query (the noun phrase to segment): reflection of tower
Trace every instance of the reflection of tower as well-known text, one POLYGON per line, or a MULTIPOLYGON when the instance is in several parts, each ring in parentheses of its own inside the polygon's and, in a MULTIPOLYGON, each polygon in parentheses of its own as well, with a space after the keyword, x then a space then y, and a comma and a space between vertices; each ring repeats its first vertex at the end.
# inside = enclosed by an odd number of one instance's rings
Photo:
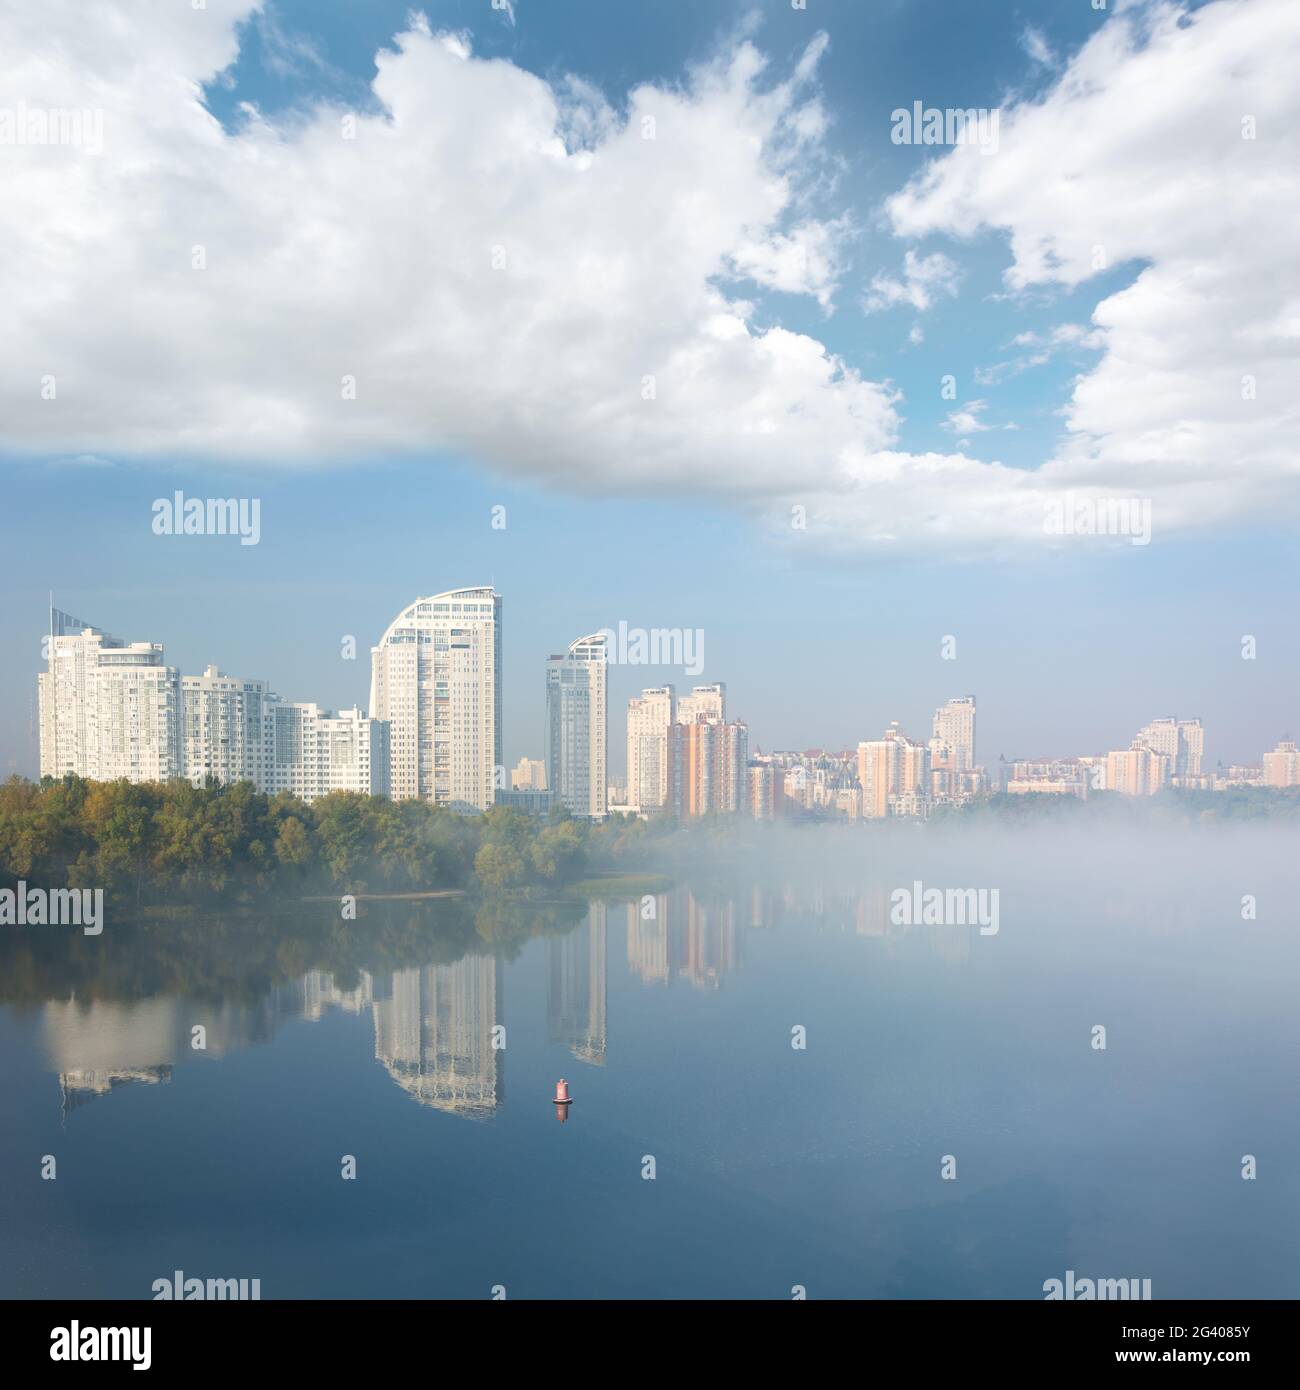
POLYGON ((376 1056, 397 1083, 421 1103, 473 1119, 489 1119, 504 1097, 504 1053, 493 1046, 493 1031, 503 1011, 503 975, 498 957, 470 956, 449 965, 427 966, 393 973, 390 997, 373 1002, 376 1056))
POLYGON ((685 950, 685 956, 681 973, 697 988, 715 990, 720 987, 723 976, 737 966, 737 939, 734 901, 702 905, 688 892, 685 950))
POLYGON ((600 1066, 605 1064, 607 1018, 606 965, 607 945, 607 904, 593 901, 589 909, 587 923, 564 936, 548 938, 548 1033, 551 1041, 565 1044, 579 1060, 600 1066))
POLYGON ((666 984, 679 974, 698 988, 717 989, 724 975, 738 966, 737 910, 733 900, 703 906, 685 887, 654 899, 655 916, 647 920, 636 903, 628 905, 628 968, 646 983, 666 984))
POLYGON ((654 915, 648 917, 641 903, 633 901, 627 905, 627 958, 630 971, 647 984, 667 984, 671 976, 668 954, 668 896, 661 894, 654 897, 647 906, 652 906, 654 915))

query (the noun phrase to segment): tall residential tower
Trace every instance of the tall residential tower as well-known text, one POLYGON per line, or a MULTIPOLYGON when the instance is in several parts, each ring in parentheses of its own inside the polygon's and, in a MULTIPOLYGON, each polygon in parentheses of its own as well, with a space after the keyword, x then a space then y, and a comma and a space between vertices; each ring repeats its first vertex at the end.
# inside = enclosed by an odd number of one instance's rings
POLYGON ((573 816, 604 818, 607 806, 606 761, 606 637, 599 633, 574 640, 563 654, 550 657, 546 670, 547 706, 547 766, 549 787, 573 816))
POLYGON ((669 800, 669 729, 676 719, 676 700, 674 686, 644 689, 640 696, 629 700, 627 720, 627 803, 643 812, 665 808, 669 800))
POLYGON ((183 775, 184 761, 180 732, 180 679, 178 669, 165 665, 163 645, 149 642, 126 643, 88 625, 75 632, 58 629, 52 617, 47 671, 39 674, 40 775, 58 778, 68 773, 95 780, 163 781, 183 775))
POLYGON ((485 811, 494 803, 498 767, 503 767, 501 680, 501 598, 490 588, 458 589, 415 600, 395 618, 372 651, 370 716, 390 723, 390 794, 393 799, 423 799, 464 812, 485 811))

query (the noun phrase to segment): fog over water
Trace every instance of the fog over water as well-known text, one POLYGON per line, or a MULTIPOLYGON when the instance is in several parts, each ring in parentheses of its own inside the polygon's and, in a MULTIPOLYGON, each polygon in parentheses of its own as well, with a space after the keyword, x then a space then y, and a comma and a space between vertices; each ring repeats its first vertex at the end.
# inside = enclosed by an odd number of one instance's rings
POLYGON ((1300 1142, 1296 831, 1278 823, 1160 825, 1121 817, 1069 824, 834 827, 755 833, 658 894, 574 902, 367 904, 359 921, 340 924, 329 907, 109 926, 98 939, 45 928, 0 935, 0 1228, 7 1234, 0 1295, 149 1297, 152 1281, 173 1273, 261 1279, 263 1296, 361 1296, 538 1297, 774 1297, 980 1297, 1040 1298, 1053 1277, 1150 1278, 1154 1298, 1300 1295, 1300 1142), (575 1100, 562 1124, 549 1098, 565 1076, 575 1100), (57 1180, 41 1181, 42 1156, 57 1158, 57 1180), (342 1156, 356 1157, 357 1179, 340 1179, 342 1156))

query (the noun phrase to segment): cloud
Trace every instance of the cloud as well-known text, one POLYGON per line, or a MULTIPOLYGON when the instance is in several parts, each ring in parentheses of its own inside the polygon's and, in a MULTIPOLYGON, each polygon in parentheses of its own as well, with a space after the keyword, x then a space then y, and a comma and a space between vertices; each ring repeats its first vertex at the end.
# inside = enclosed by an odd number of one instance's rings
POLYGON ((986 431, 993 428, 979 418, 987 408, 987 400, 973 400, 949 413, 941 427, 950 432, 963 435, 986 431))
POLYGON ((737 274, 753 279, 761 286, 786 292, 813 296, 823 308, 829 310, 842 268, 842 249, 850 224, 847 217, 830 222, 806 222, 794 227, 789 234, 768 234, 739 246, 730 256, 737 274))
POLYGON ((892 278, 882 272, 875 275, 861 307, 868 314, 906 304, 919 312, 929 309, 937 298, 956 295, 960 276, 959 266, 950 258, 939 252, 923 257, 910 249, 905 253, 902 279, 892 278))
POLYGON ((1028 25, 1021 35, 1021 46, 1035 65, 1050 68, 1056 66, 1056 59, 1044 35, 1036 28, 1028 25))
POLYGON ((373 112, 320 104, 275 122, 250 107, 238 131, 225 131, 204 108, 200 90, 235 59, 237 26, 252 7, 212 0, 204 14, 159 5, 157 24, 139 24, 136 6, 51 0, 38 19, 8 10, 0 21, 2 87, 45 105, 93 105, 105 110, 104 154, 58 148, 2 149, 6 192, 0 212, 8 252, 0 268, 9 329, 0 345, 0 397, 11 450, 230 459, 298 465, 387 453, 457 452, 504 471, 583 489, 679 488, 750 498, 780 492, 793 470, 831 475, 840 462, 894 442, 894 392, 866 379, 811 336, 756 322, 742 280, 831 303, 847 224, 814 217, 803 202, 804 184, 825 174, 824 127, 815 85, 820 36, 787 73, 772 73, 750 42, 738 42, 674 87, 638 87, 617 116, 584 82, 547 82, 507 61, 474 58, 470 36, 437 34, 420 18, 377 57, 373 112), (46 375, 56 382, 56 399, 41 399, 46 375))
POLYGON ((1173 4, 1131 5, 1101 27, 1044 97, 1003 110, 1001 152, 990 159, 960 148, 932 165, 888 203, 898 236, 971 235, 989 227, 1007 232, 1013 260, 1004 277, 1009 289, 1082 286, 1104 270, 1131 266, 1131 283, 1101 300, 1076 344, 1102 348, 1101 360, 1078 378, 1065 414, 1069 435, 1035 479, 1040 487, 1107 487, 1150 496, 1164 529, 1296 511, 1300 404, 1294 386, 1300 359, 1300 164, 1294 134, 1300 115, 1300 26, 1291 0, 1220 0, 1191 12, 1173 4))
POLYGON ((1033 349, 1016 357, 976 368, 974 374, 975 381, 982 386, 1000 384, 1038 366, 1045 365, 1060 353, 1070 351, 1099 350, 1105 346, 1105 335, 1099 330, 1072 323, 1064 323, 1054 327, 1045 335, 1030 330, 1017 334, 1011 341, 1011 346, 1033 349))
MULTIPOLYGON (((1075 386, 1058 455, 1036 470, 900 447, 900 395, 888 381, 871 381, 815 337, 773 323, 751 302, 756 286, 835 306, 854 229, 842 206, 823 211, 839 177, 816 77, 824 35, 780 72, 743 36, 672 84, 640 86, 614 107, 580 78, 543 79, 507 61, 475 57, 472 36, 439 34, 417 15, 384 51, 364 110, 322 101, 274 119, 250 107, 232 132, 205 109, 202 87, 229 77, 252 0, 208 0, 207 8, 53 0, 0 13, 0 89, 33 107, 101 110, 104 148, 0 145, 3 334, 0 338, 0 407, 13 453, 222 460, 292 468, 449 450, 495 470, 581 491, 706 492, 763 515, 786 535, 791 504, 807 508, 807 537, 851 555, 1014 544, 1041 534, 1045 502, 1067 490, 1154 495, 1157 534, 1234 513, 1275 515, 1297 492, 1295 372, 1300 333, 1296 157, 1300 39, 1289 0, 1134 7, 1106 20, 1043 96, 1004 107, 997 155, 962 146, 943 155, 888 203, 894 231, 905 240, 1003 230, 1011 247, 1008 291, 1082 286, 1105 268, 1132 264, 1133 283, 1098 303, 1091 324, 1102 358, 1075 386)), ((957 288, 955 260, 906 248, 900 273, 874 277, 864 307, 925 309, 957 288)))

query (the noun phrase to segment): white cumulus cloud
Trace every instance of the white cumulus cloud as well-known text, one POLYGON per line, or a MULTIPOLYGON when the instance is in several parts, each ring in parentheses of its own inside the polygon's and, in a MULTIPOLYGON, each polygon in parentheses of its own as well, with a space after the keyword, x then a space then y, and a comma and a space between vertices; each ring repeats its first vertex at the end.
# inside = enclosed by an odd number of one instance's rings
POLYGON ((1175 4, 1130 5, 1099 29, 1044 97, 1003 110, 1000 152, 991 158, 960 148, 931 166, 888 204, 896 233, 910 237, 1004 229, 1010 240, 1009 289, 1083 285, 1105 270, 1129 266, 1132 281, 1096 304, 1090 330, 1075 326, 1038 347, 1040 355, 1065 347, 1101 347, 1100 360, 1080 375, 1065 413, 1068 437, 1036 478, 1043 488, 1094 487, 1150 496, 1157 525, 1168 528, 1294 509, 1300 484, 1300 400, 1294 387, 1300 362, 1300 149, 1294 137, 1300 117, 1300 9, 1290 0, 1219 0, 1189 13, 1175 4))
MULTIPOLYGON (((1067 489, 1151 494, 1157 531, 1293 502, 1297 484, 1295 372, 1300 341, 1300 261, 1296 129, 1300 127, 1300 25, 1294 0, 1218 0, 1187 15, 1171 3, 1129 7, 1106 21, 1042 96, 1003 108, 998 153, 953 148, 889 202, 894 232, 904 240, 1000 229, 1010 241, 1009 291, 1085 284, 1104 268, 1131 266, 1131 284, 1103 299, 1075 337, 1023 345, 1029 352, 1100 348, 1076 384, 1058 454, 1036 470, 899 447, 901 398, 888 381, 871 381, 811 335, 767 322, 748 299, 756 285, 835 307, 853 228, 842 208, 823 209, 836 185, 817 75, 823 35, 786 71, 773 71, 751 41, 740 39, 675 83, 637 87, 615 106, 580 78, 543 79, 508 61, 477 58, 471 35, 439 35, 419 16, 378 55, 372 106, 354 112, 324 101, 275 119, 250 108, 232 133, 204 108, 202 86, 227 77, 253 0, 209 0, 204 10, 157 0, 47 0, 38 7, 0 0, 0 88, 14 113, 71 109, 102 113, 102 149, 1 140, 0 402, 8 451, 50 457, 219 458, 287 466, 449 450, 501 471, 583 489, 704 490, 785 519, 792 500, 808 508, 808 534, 845 551, 996 545, 1041 536, 1045 501, 1067 489)), ((873 278, 863 307, 925 309, 958 287, 955 259, 906 247, 900 272, 873 278)), ((314 48, 284 50, 310 65, 314 48)))

